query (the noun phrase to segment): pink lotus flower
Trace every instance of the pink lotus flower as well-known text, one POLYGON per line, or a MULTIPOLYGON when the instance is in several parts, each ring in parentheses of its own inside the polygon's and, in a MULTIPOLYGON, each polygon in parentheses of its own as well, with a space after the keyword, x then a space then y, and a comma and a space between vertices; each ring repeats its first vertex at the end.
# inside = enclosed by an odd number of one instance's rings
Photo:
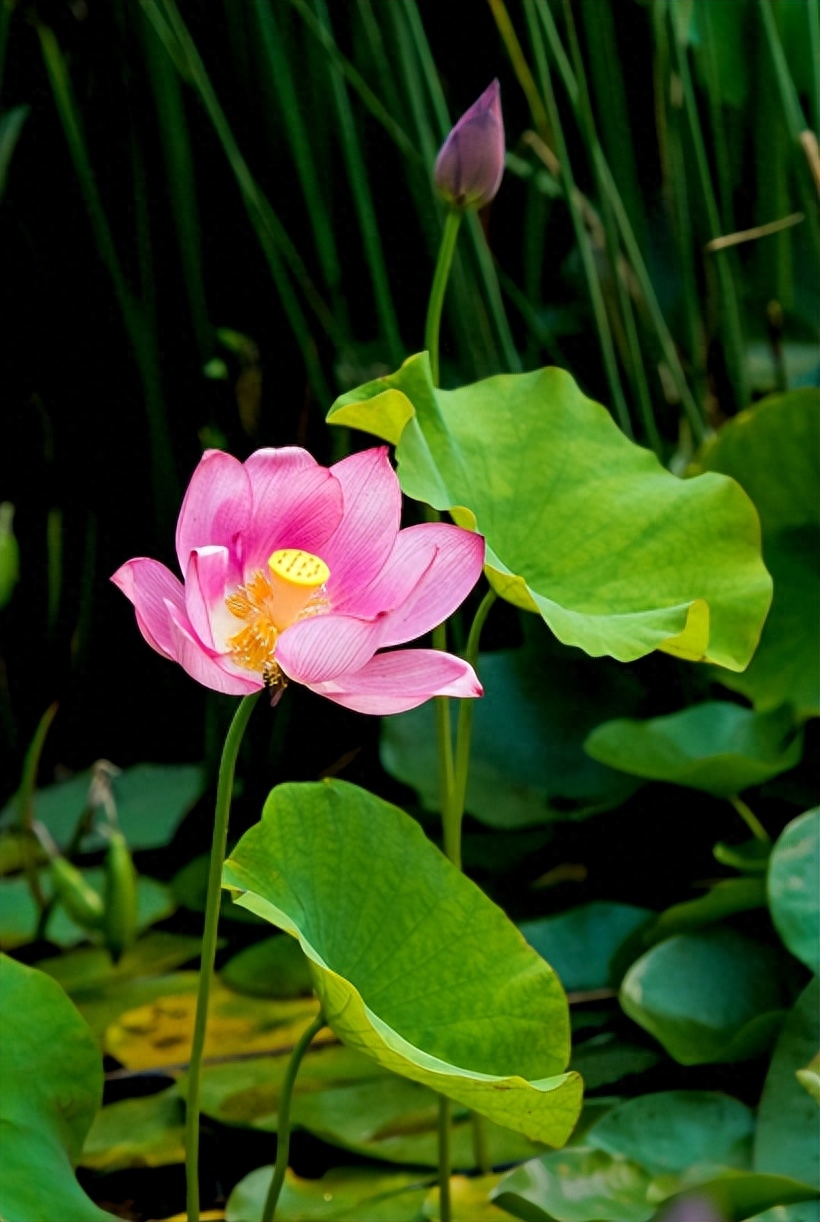
POLYGON ((426 648, 376 652, 421 636, 450 615, 465 598, 483 570, 484 538, 450 524, 424 524, 400 530, 401 493, 384 446, 353 455, 327 470, 300 447, 259 449, 244 464, 222 451, 206 451, 190 482, 177 523, 176 548, 184 584, 161 563, 144 557, 129 560, 111 578, 135 606, 138 626, 148 643, 210 689, 243 696, 268 685, 275 699, 290 679, 346 707, 373 715, 408 711, 435 695, 474 697, 483 693, 472 667, 454 655, 426 648))
POLYGON ((480 209, 491 201, 497 193, 503 177, 505 161, 505 136, 500 101, 500 88, 498 80, 494 80, 471 107, 466 111, 451 130, 437 156, 434 169, 434 182, 441 195, 456 209, 480 209))

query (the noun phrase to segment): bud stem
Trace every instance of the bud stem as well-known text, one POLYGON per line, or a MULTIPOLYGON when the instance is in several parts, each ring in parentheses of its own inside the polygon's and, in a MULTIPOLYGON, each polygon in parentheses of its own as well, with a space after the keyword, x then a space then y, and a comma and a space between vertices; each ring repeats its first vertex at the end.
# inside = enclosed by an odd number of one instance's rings
POLYGON ((205 1040, 209 997, 216 949, 220 899, 222 867, 224 862, 235 765, 244 731, 260 692, 255 692, 243 698, 237 709, 226 737, 220 764, 209 873, 198 993, 193 1037, 188 1074, 186 1121, 186 1173, 188 1222, 199 1222, 200 1213, 199 1190, 199 1109, 201 1064, 205 1040))
POLYGON ((434 385, 439 385, 439 335, 444 297, 450 272, 462 215, 459 210, 448 207, 429 300, 425 328, 425 347, 429 354, 432 378, 434 385))

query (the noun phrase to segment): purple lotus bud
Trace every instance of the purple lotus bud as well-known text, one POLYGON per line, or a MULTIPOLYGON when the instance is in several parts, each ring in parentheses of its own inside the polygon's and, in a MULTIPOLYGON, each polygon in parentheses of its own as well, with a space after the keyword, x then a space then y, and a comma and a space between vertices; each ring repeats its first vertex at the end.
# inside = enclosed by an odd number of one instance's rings
POLYGON ((496 78, 453 127, 438 154, 434 170, 434 182, 441 195, 454 207, 460 209, 478 209, 490 202, 498 191, 504 171, 505 144, 503 121, 501 112, 499 83, 496 78))

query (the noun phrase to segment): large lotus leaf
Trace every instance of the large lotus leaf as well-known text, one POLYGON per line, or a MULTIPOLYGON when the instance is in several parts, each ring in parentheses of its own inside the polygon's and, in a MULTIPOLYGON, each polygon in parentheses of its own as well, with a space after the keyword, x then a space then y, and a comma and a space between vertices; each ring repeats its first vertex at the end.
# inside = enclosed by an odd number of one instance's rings
POLYGON ((802 734, 795 735, 791 711, 785 707, 767 714, 758 714, 737 704, 716 701, 699 704, 676 713, 644 721, 622 718, 600 724, 587 738, 584 748, 593 758, 614 768, 648 779, 671 782, 722 796, 730 796, 796 766, 802 754, 802 734))
MULTIPOLYGON (((430 1089, 408 1079, 386 1073, 377 1078, 331 1091, 304 1093, 293 1110, 294 1121, 325 1141, 368 1157, 389 1162, 435 1168, 438 1164, 438 1135, 439 1099, 430 1089)), ((491 1165, 507 1165, 530 1158, 544 1151, 543 1144, 533 1142, 520 1133, 484 1120, 486 1148, 491 1165)), ((472 1119, 467 1109, 455 1106, 451 1128, 451 1166, 457 1170, 473 1170, 476 1166, 472 1119)))
POLYGON ((782 1021, 785 997, 776 957, 770 949, 727 928, 717 927, 701 932, 675 935, 652 948, 632 965, 621 984, 620 999, 625 1013, 657 1038, 674 1059, 684 1064, 742 1060, 761 1053, 773 1040, 782 1021))
MULTIPOLYGON (((315 1019, 318 1007, 314 998, 291 1000, 265 1000, 239 995, 217 983, 211 991, 204 1051, 204 1058, 290 1050, 304 1030, 315 1019)), ((185 1064, 189 1061, 196 1006, 196 995, 186 991, 178 994, 163 995, 146 1004, 120 1014, 108 1027, 105 1034, 105 1050, 128 1068, 137 1070, 185 1064)), ((326 1031, 317 1038, 327 1040, 330 1034, 326 1031)))
POLYGON ((816 633, 820 612, 820 530, 820 391, 805 389, 768 397, 730 421, 698 459, 697 469, 724 472, 738 481, 754 501, 762 520, 765 560, 774 580, 774 602, 755 658, 743 676, 715 675, 723 683, 748 696, 759 710, 766 711, 788 701, 805 717, 820 713, 820 634, 816 633))
POLYGON ((767 397, 730 420, 698 457, 695 470, 719 471, 732 477, 742 485, 754 502, 760 516, 765 536, 808 524, 820 525, 820 390, 806 388, 767 397))
POLYGON ((450 392, 433 388, 426 352, 407 359, 399 371, 350 392, 335 401, 328 420, 362 429, 396 444, 399 477, 405 493, 480 531, 487 538, 487 573, 498 592, 518 605, 539 611, 559 639, 596 656, 607 654, 627 662, 660 648, 692 660, 710 660, 737 672, 749 664, 771 599, 771 582, 760 557, 759 521, 738 484, 711 475, 683 481, 664 470, 652 454, 627 440, 601 406, 586 398, 568 373, 558 368, 494 377, 450 392))
MULTIPOLYGON (((334 1168, 318 1179, 301 1179, 288 1168, 276 1213, 278 1222, 365 1222, 423 1222, 422 1208, 429 1191, 429 1179, 421 1172, 412 1173, 362 1167, 334 1168)), ((272 1176, 273 1167, 261 1167, 250 1173, 233 1188, 226 1205, 225 1222, 257 1222, 261 1218, 272 1176)))
POLYGON ((102 1064, 99 1051, 87 1026, 58 984, 47 975, 2 956, 0 960, 0 1076, 3 1088, 0 1098, 0 1124, 2 1131, 0 1189, 0 1214, 5 1222, 109 1222, 112 1216, 97 1207, 78 1184, 73 1169, 102 1098, 102 1064))
POLYGON ((669 1174, 651 1179, 647 1170, 638 1163, 586 1146, 548 1154, 507 1174, 492 1193, 492 1198, 510 1213, 529 1222, 646 1222, 651 1218, 699 1220, 716 1216, 728 1222, 740 1222, 777 1204, 810 1201, 818 1195, 811 1186, 784 1175, 773 1175, 733 1169, 719 1170, 704 1164, 687 1169, 681 1175, 669 1174), (675 1210, 676 1203, 691 1202, 690 1209, 675 1210), (703 1206, 704 1199, 715 1207, 707 1214, 703 1206))
POLYGON ((577 1075, 562 1073, 569 1057, 569 1020, 565 996, 553 971, 528 945, 502 912, 428 841, 415 820, 369 793, 342 782, 278 786, 266 803, 262 821, 243 836, 224 867, 223 884, 237 893, 236 900, 299 939, 310 962, 315 987, 330 1025, 343 1041, 397 1073, 423 1083, 529 1138, 555 1145, 565 1142, 579 1113, 581 1086, 577 1075))
POLYGON ((553 967, 567 991, 593 990, 605 987, 617 987, 620 982, 619 958, 625 946, 654 915, 649 909, 608 901, 594 901, 553 916, 525 921, 519 926, 526 939, 553 967))
POLYGON ((195 994, 198 987, 198 973, 194 971, 183 971, 160 976, 140 978, 129 980, 116 980, 73 993, 72 999, 98 1041, 103 1045, 107 1029, 123 1014, 168 996, 175 996, 184 993, 195 994))
MULTIPOLYGON (((331 1144, 382 1161, 419 1166, 438 1166, 438 1096, 419 1084, 386 1071, 373 1060, 342 1046, 311 1047, 302 1063, 295 1085, 290 1122, 331 1144)), ((279 1097, 289 1058, 283 1055, 204 1067, 201 1104, 203 1112, 226 1124, 275 1132, 279 1097)), ((544 1149, 520 1134, 485 1122, 487 1144, 492 1165, 502 1165, 532 1157, 544 1149)), ((475 1167, 472 1125, 467 1109, 455 1108, 451 1136, 453 1168, 469 1170, 475 1167)))
POLYGON ((759 647, 748 669, 742 674, 732 674, 724 670, 714 672, 715 679, 750 699, 758 711, 766 712, 789 701, 802 719, 820 715, 820 634, 816 631, 820 617, 820 573, 817 566, 820 553, 820 530, 812 525, 782 532, 764 542, 764 555, 774 583, 774 596, 771 611, 763 630, 759 647))
POLYGON ((792 1176, 820 1188, 820 1143, 817 1138, 819 1113, 816 1101, 804 1090, 796 1076, 817 1052, 820 1045, 820 985, 816 976, 803 993, 787 1018, 775 1048, 760 1103, 754 1153, 755 1170, 792 1176))
MULTIPOLYGON (((162 847, 169 842, 182 819, 204 790, 204 769, 198 765, 168 765, 140 764, 119 773, 111 780, 119 824, 132 850, 162 847)), ((61 848, 68 844, 87 805, 92 773, 87 771, 38 791, 35 795, 35 815, 48 829, 61 848)), ((6 825, 19 819, 16 800, 12 799, 0 813, 0 825, 6 825)), ((99 833, 94 832, 83 839, 83 847, 88 850, 105 848, 107 842, 99 833)))
MULTIPOLYGON (((562 646, 535 620, 524 648, 481 655, 478 667, 485 695, 475 706, 471 758, 465 809, 491 827, 516 828, 549 821, 581 818, 622 803, 636 783, 585 755, 582 744, 589 730, 607 716, 637 708, 643 692, 634 676, 614 662, 593 662, 579 651, 562 646)), ((387 772, 415 788, 425 809, 439 810, 440 792, 433 708, 429 703, 411 711, 383 719, 380 757, 387 772)))
POLYGON ((123 1100, 104 1107, 98 1112, 84 1145, 80 1162, 82 1166, 105 1172, 130 1168, 166 1166, 185 1162, 184 1140, 185 1126, 184 1107, 176 1085, 151 1096, 123 1100))
POLYGON ((622 1158, 614 1158, 604 1151, 583 1146, 548 1154, 517 1168, 504 1177, 492 1194, 493 1200, 508 1212, 529 1222, 646 1222, 653 1217, 657 1207, 646 1200, 651 1176, 638 1164, 622 1158))
POLYGON ((717 1164, 748 1170, 751 1165, 751 1148, 755 1125, 754 1112, 738 1100, 718 1092, 678 1090, 642 1095, 619 1104, 593 1126, 586 1134, 586 1144, 639 1163, 654 1175, 671 1172, 682 1172, 697 1164, 717 1164))
POLYGON ((774 923, 788 949, 814 972, 820 971, 820 808, 814 808, 795 819, 784 829, 771 854, 767 882, 769 903, 774 923))
MULTIPOLYGON (((203 1112, 224 1124, 273 1132, 277 1130, 277 1112, 282 1083, 289 1061, 288 1055, 268 1055, 203 1066, 201 1082, 201 1107, 203 1112)), ((298 1126, 302 1095, 328 1093, 391 1076, 374 1061, 339 1044, 310 1045, 301 1064, 293 1090, 292 1120, 298 1126)), ((187 1077, 183 1075, 179 1085, 184 1096, 187 1090, 187 1077)))

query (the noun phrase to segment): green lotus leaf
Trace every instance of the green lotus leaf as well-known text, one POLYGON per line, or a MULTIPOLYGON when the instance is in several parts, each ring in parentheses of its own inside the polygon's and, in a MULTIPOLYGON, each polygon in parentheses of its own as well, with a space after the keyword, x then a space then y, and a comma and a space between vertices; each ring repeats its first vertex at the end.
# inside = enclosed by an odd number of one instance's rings
MULTIPOLYGON (((429 1088, 385 1070, 373 1060, 342 1046, 310 1047, 300 1067, 294 1090, 291 1117, 293 1127, 306 1129, 327 1143, 382 1161, 435 1168, 438 1163, 438 1098, 429 1088)), ((288 1057, 262 1057, 236 1063, 208 1066, 203 1069, 201 1106, 204 1112, 223 1123, 275 1132, 279 1098, 288 1057)), ((485 1122, 485 1134, 491 1164, 503 1165, 533 1157, 544 1149, 516 1132, 485 1122)), ((458 1170, 471 1170, 476 1166, 471 1119, 466 1109, 455 1107, 451 1133, 451 1165, 458 1170)))
POLYGON ((698 1164, 719 1164, 744 1170, 751 1168, 751 1150, 755 1119, 752 1110, 735 1098, 717 1092, 677 1090, 643 1095, 619 1104, 593 1126, 586 1134, 586 1144, 639 1163, 654 1175, 684 1171, 698 1164))
POLYGON ((3 1084, 0 1111, 3 1140, 0 1149, 0 1216, 7 1222, 110 1222, 112 1215, 95 1206, 76 1180, 73 1168, 79 1158, 88 1131, 101 1102, 103 1080, 101 1055, 87 1026, 56 981, 42 973, 0 955, 0 1076, 3 1084))
POLYGON ((778 961, 771 949, 724 927, 717 926, 706 931, 675 935, 653 947, 632 965, 621 984, 620 999, 625 1013, 657 1038, 674 1059, 684 1064, 742 1060, 762 1053, 772 1042, 782 1022, 785 993, 778 969, 778 961))
POLYGON ((754 501, 762 522, 764 559, 774 581, 774 600, 757 652, 748 669, 741 676, 716 672, 716 679, 751 699, 758 710, 767 711, 789 701, 803 718, 820 714, 820 634, 816 631, 820 615, 820 409, 819 390, 806 388, 768 397, 726 423, 713 443, 699 456, 696 469, 726 473, 738 481, 754 501))
POLYGON ((716 883, 704 897, 674 905, 664 911, 644 934, 643 939, 644 945, 650 946, 674 934, 714 924, 734 914, 766 906, 766 892, 764 879, 751 877, 727 879, 716 883))
POLYGON ((494 1202, 514 1215, 530 1222, 646 1222, 653 1217, 656 1207, 647 1200, 650 1177, 647 1171, 636 1163, 620 1158, 615 1158, 604 1151, 583 1146, 548 1154, 514 1170, 504 1177, 491 1195, 494 1202))
POLYGON ((618 986, 624 969, 618 962, 625 948, 654 915, 650 910, 630 905, 607 901, 594 901, 552 916, 522 922, 520 928, 528 942, 553 966, 567 991, 579 991, 618 986))
POLYGON ((185 1128, 184 1108, 176 1085, 151 1096, 123 1100, 104 1107, 98 1112, 84 1145, 80 1162, 82 1166, 106 1172, 130 1168, 166 1166, 185 1162, 184 1138, 185 1128))
POLYGON ((770 858, 767 883, 769 903, 774 923, 788 949, 814 972, 820 970, 820 808, 814 808, 795 819, 785 828, 775 845, 770 858))
POLYGON ((153 930, 140 939, 122 955, 115 965, 108 950, 101 947, 84 947, 63 954, 38 961, 36 966, 57 980, 70 995, 78 996, 122 982, 166 973, 199 956, 201 945, 199 938, 153 930))
MULTIPOLYGON (((111 783, 117 810, 118 822, 132 851, 161 847, 169 843, 182 819, 203 792, 205 781, 204 769, 198 765, 171 765, 139 764, 114 776, 111 783)), ((61 848, 68 844, 87 805, 92 774, 88 771, 35 792, 35 815, 48 829, 61 848)), ((19 819, 15 798, 0 811, 0 825, 7 825, 19 819)), ((107 841, 95 831, 83 838, 83 848, 88 851, 105 848, 107 841)))
POLYGON ((563 1073, 569 1056, 569 1020, 565 996, 552 969, 527 944, 505 915, 428 841, 416 821, 373 795, 344 782, 281 785, 268 798, 261 822, 244 835, 225 865, 222 884, 237 894, 235 900, 298 939, 309 960, 315 988, 330 1026, 345 1043, 395 1072, 429 1086, 501 1124, 547 1144, 560 1145, 568 1138, 580 1109, 581 1085, 577 1075, 563 1073))
POLYGON ((682 481, 662 468, 653 455, 625 438, 603 407, 586 398, 568 373, 556 368, 494 377, 450 392, 433 388, 427 353, 410 357, 397 372, 339 397, 327 417, 331 423, 356 427, 395 444, 400 482, 407 495, 450 513, 459 524, 481 531, 487 542, 486 572, 497 592, 517 605, 540 613, 558 638, 595 656, 606 654, 628 662, 659 648, 690 660, 710 660, 734 671, 744 670, 754 652, 771 598, 771 582, 760 557, 759 521, 750 502, 737 483, 710 475, 682 481))
POLYGON ((653 1050, 618 1039, 613 1032, 604 1032, 574 1045, 570 1066, 583 1076, 586 1091, 592 1091, 619 1081, 625 1077, 645 1072, 657 1064, 661 1057, 653 1050))
POLYGON ((780 531, 809 524, 820 525, 820 390, 806 388, 766 397, 726 423, 698 457, 695 469, 723 472, 740 483, 754 502, 760 516, 764 536, 776 535, 780 531))
POLYGON ((695 705, 680 712, 644 721, 622 718, 600 724, 586 739, 585 749, 593 758, 614 768, 648 779, 670 782, 722 796, 731 796, 753 785, 757 785, 797 765, 802 753, 802 734, 795 735, 791 710, 787 706, 767 714, 759 714, 735 704, 715 701, 695 705))
POLYGON ((777 1043, 761 1097, 755 1143, 753 1164, 756 1170, 792 1176, 820 1189, 820 1144, 817 1139, 818 1127, 818 1111, 816 1101, 804 1090, 797 1076, 820 1048, 820 984, 816 976, 802 994, 787 1018, 777 1043))
POLYGON ((100 1044, 105 1046, 105 1032, 124 1013, 159 1000, 168 995, 195 994, 198 987, 198 971, 184 971, 153 977, 138 978, 129 980, 115 980, 72 993, 72 999, 100 1044))
MULTIPOLYGON (((644 692, 633 674, 616 663, 591 660, 578 650, 566 648, 554 640, 541 623, 532 619, 524 648, 481 654, 478 667, 485 696, 476 703, 466 797, 467 812, 493 828, 514 828, 583 817, 621 804, 637 785, 631 779, 591 759, 581 747, 590 729, 607 716, 636 710, 644 692)), ((425 809, 439 810, 440 791, 433 706, 429 703, 405 713, 383 719, 380 757, 387 772, 415 788, 425 809)))
MULTIPOLYGON (((277 1222, 364 1222, 420 1222, 423 1216, 421 1210, 429 1191, 430 1180, 421 1172, 401 1172, 359 1167, 332 1169, 319 1179, 301 1179, 288 1168, 276 1212, 277 1222)), ((261 1218, 272 1176, 273 1167, 261 1167, 250 1173, 233 1188, 227 1203, 224 1222, 254 1222, 261 1218)))

